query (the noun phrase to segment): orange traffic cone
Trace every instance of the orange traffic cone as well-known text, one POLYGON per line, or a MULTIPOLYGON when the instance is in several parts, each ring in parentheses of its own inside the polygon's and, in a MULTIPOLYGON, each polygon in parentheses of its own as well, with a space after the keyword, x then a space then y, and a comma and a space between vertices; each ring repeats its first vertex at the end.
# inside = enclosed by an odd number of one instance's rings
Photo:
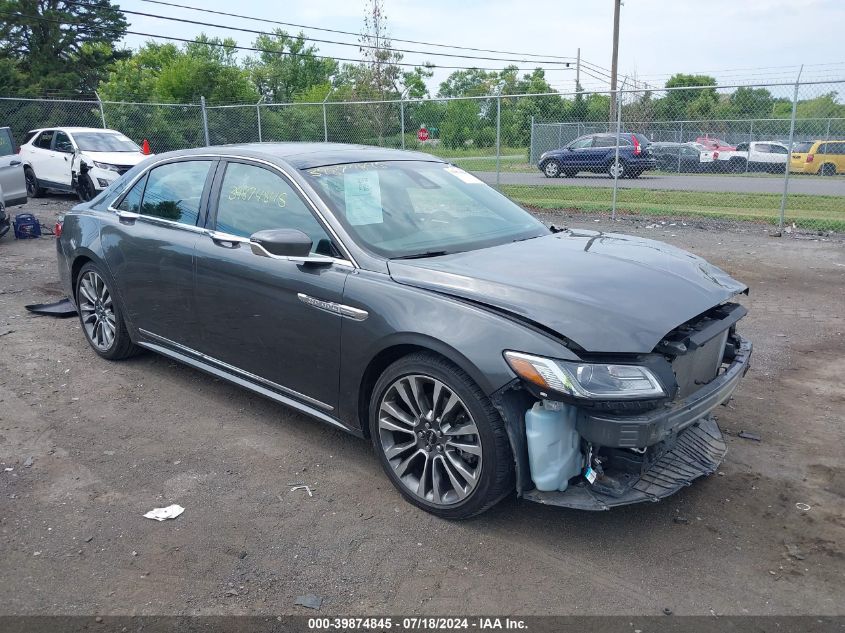
POLYGON ((151 153, 150 147, 149 143, 147 139, 144 139, 142 145, 142 154, 146 155, 150 155, 151 153))

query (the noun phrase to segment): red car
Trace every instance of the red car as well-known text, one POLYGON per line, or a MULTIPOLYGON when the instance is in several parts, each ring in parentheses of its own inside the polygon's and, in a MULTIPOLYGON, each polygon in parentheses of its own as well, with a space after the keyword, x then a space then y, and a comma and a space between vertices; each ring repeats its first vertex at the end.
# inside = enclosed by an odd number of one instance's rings
POLYGON ((736 147, 729 144, 724 140, 714 137, 709 137, 709 135, 696 138, 696 142, 705 146, 708 150, 715 151, 735 151, 736 147))

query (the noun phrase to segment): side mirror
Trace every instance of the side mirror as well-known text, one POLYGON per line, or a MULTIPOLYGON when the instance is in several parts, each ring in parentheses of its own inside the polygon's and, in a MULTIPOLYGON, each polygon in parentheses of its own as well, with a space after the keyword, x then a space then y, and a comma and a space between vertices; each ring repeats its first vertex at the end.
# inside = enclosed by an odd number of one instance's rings
POLYGON ((249 239, 250 246, 254 254, 267 257, 292 261, 304 264, 330 264, 334 262, 333 258, 311 254, 312 242, 311 238, 302 231, 295 229, 270 229, 256 232, 249 239))
POLYGON ((283 257, 307 257, 310 253, 312 246, 312 240, 304 232, 294 229, 271 229, 255 232, 250 238, 250 242, 259 246, 272 255, 283 257))

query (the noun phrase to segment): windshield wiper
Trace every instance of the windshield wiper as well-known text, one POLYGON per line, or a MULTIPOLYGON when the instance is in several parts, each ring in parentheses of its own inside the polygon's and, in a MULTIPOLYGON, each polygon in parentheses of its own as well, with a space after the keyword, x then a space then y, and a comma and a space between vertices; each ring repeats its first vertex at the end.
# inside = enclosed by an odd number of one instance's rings
POLYGON ((444 250, 438 251, 427 251, 419 253, 400 256, 391 258, 396 260, 425 258, 441 256, 450 254, 449 252, 444 250))

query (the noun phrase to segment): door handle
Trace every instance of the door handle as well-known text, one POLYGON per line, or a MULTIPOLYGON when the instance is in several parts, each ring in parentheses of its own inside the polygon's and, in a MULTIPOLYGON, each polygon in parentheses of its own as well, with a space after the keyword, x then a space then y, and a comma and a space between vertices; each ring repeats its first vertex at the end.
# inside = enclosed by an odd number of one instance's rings
POLYGON ((139 213, 132 212, 121 210, 117 210, 116 214, 122 224, 126 224, 130 225, 134 224, 136 220, 140 217, 139 213))
POLYGON ((208 235, 215 245, 225 248, 233 249, 238 247, 241 244, 247 244, 250 242, 249 238, 234 235, 216 231, 209 231, 208 235))
POLYGON ((22 164, 22 161, 18 160, 14 160, 10 162, 9 165, 10 166, 14 167, 19 166, 22 164))

